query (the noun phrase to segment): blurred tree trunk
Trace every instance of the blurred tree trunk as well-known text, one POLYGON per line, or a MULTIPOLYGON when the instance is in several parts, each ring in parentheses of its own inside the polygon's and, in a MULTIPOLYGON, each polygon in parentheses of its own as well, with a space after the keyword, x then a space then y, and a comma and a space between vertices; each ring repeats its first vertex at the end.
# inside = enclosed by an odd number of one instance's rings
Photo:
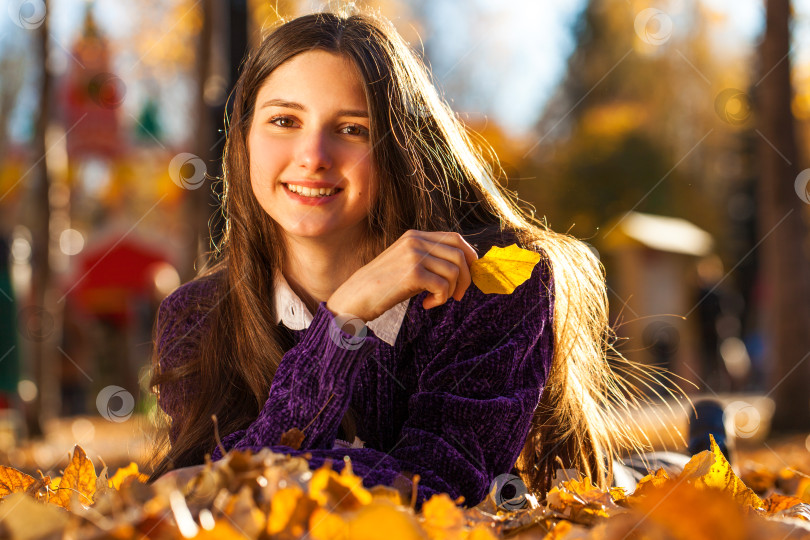
MULTIPOLYGON (((210 75, 213 30, 212 25, 213 0, 202 0, 199 4, 202 14, 202 24, 198 38, 194 76, 195 84, 195 109, 193 135, 193 153, 204 161, 208 175, 216 175, 211 166, 211 148, 214 143, 209 111, 205 98, 205 87, 210 75)), ((193 235, 192 252, 194 259, 192 267, 186 269, 186 275, 181 276, 183 281, 193 278, 199 269, 206 263, 210 236, 208 221, 214 210, 210 205, 211 199, 211 180, 206 179, 198 189, 191 190, 186 197, 186 208, 193 235)))
MULTIPOLYGON (((50 99, 52 80, 48 67, 49 5, 45 2, 46 16, 41 25, 35 30, 37 46, 37 64, 40 69, 39 103, 35 115, 32 148, 33 169, 31 173, 32 186, 28 193, 30 208, 29 221, 32 238, 32 257, 31 294, 28 305, 32 308, 23 325, 45 325, 50 318, 49 313, 46 309, 47 292, 51 277, 49 256, 50 246, 50 235, 49 178, 47 166, 45 137, 50 115, 50 99)), ((42 420, 49 415, 45 405, 49 402, 46 392, 51 390, 44 380, 53 372, 46 346, 47 333, 42 332, 43 328, 29 328, 27 334, 34 337, 29 340, 29 359, 38 392, 25 416, 29 435, 36 437, 42 434, 42 420)))
MULTIPOLYGON (((22 61, 18 57, 9 55, 0 59, 0 73, 2 80, 0 86, 0 118, 6 119, 9 118, 14 108, 23 80, 23 76, 25 72, 25 67, 22 61)), ((7 149, 9 122, 4 122, 0 127, 0 159, 5 158, 7 149)))
POLYGON ((791 85, 790 32, 790 0, 767 0, 766 5, 766 29, 761 51, 761 77, 758 98, 758 122, 761 133, 759 144, 761 174, 758 189, 758 226, 762 252, 761 278, 764 290, 766 360, 772 367, 769 387, 776 402, 773 426, 775 430, 805 430, 810 427, 810 405, 808 401, 807 386, 810 376, 810 265, 807 250, 808 228, 804 220, 805 206, 795 192, 794 183, 800 168, 794 121, 791 111, 792 94, 791 85))
MULTIPOLYGON (((232 0, 224 4, 217 4, 214 16, 213 40, 214 50, 221 53, 213 59, 212 75, 221 77, 222 90, 209 97, 208 103, 212 129, 212 136, 216 138, 216 142, 211 148, 212 166, 208 173, 212 175, 222 175, 222 157, 225 146, 225 130, 224 119, 226 112, 229 118, 232 112, 232 101, 230 105, 230 109, 226 110, 226 99, 235 85, 240 73, 240 68, 247 52, 249 31, 249 17, 247 0, 232 0)), ((219 204, 224 194, 223 182, 215 182, 213 186, 213 196, 211 200, 215 211, 210 222, 212 241, 215 245, 220 245, 224 234, 225 220, 221 213, 219 204)))

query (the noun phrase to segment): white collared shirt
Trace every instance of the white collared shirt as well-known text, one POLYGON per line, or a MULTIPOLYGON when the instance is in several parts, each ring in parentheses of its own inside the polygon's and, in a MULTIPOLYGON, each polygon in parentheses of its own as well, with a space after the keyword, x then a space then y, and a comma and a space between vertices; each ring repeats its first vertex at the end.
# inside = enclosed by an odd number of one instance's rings
MULTIPOLYGON (((291 288, 281 272, 276 270, 275 292, 276 324, 282 323, 291 330, 302 330, 308 328, 314 317, 303 302, 291 288)), ((373 331, 375 335, 393 347, 406 313, 410 299, 406 299, 393 307, 374 320, 367 322, 367 326, 373 331)))

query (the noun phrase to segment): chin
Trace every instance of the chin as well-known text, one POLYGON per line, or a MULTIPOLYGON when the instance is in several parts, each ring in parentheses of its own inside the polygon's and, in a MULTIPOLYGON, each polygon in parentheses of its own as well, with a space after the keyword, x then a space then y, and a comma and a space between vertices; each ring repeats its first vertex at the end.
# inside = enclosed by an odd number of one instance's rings
POLYGON ((308 227, 304 228, 300 227, 295 228, 284 228, 285 232, 290 235, 303 238, 315 238, 328 236, 337 232, 336 229, 328 227, 308 227))

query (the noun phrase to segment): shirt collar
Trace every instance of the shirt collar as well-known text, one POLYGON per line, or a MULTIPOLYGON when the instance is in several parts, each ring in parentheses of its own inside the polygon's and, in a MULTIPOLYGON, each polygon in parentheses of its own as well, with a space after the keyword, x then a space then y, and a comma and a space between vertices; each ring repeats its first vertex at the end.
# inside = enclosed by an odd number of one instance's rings
MULTIPOLYGON (((302 330, 308 328, 314 317, 303 302, 291 288, 281 272, 276 269, 275 276, 275 302, 276 324, 283 322, 286 327, 292 330, 302 330)), ((367 322, 367 326, 373 331, 375 335, 393 347, 406 313, 410 299, 406 299, 388 310, 376 319, 367 322)))

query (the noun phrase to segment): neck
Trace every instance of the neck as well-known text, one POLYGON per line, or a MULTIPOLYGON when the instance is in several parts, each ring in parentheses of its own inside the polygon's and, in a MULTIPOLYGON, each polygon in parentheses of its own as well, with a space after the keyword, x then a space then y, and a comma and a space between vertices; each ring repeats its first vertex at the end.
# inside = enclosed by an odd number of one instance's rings
POLYGON ((357 257, 356 241, 352 238, 350 241, 320 238, 302 237, 287 237, 287 257, 283 265, 283 274, 291 288, 299 297, 314 316, 320 302, 326 302, 338 288, 356 271, 362 266, 357 257))

